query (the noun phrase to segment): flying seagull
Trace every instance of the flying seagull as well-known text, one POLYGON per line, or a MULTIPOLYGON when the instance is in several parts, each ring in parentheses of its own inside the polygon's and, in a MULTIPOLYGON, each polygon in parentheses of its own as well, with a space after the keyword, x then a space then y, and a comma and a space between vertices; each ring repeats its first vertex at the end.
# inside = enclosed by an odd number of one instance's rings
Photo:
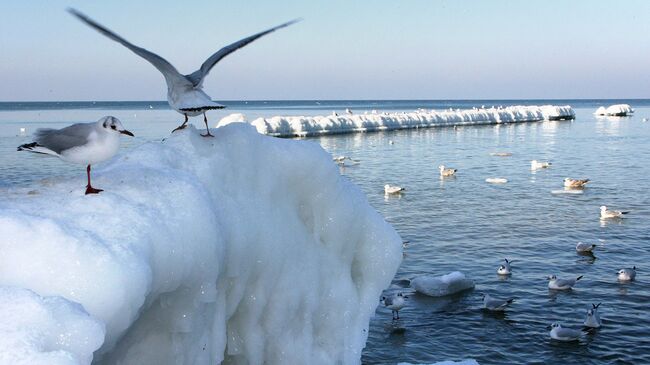
POLYGON ((109 38, 123 45, 149 62, 163 74, 168 88, 167 97, 170 106, 185 117, 184 122, 171 132, 185 128, 188 121, 188 117, 203 114, 207 132, 203 136, 212 136, 209 130, 207 118, 205 112, 212 109, 221 109, 226 107, 214 102, 202 89, 203 81, 210 71, 221 59, 261 37, 281 28, 291 25, 302 19, 296 19, 256 34, 240 40, 221 49, 208 58, 197 71, 187 75, 180 74, 173 65, 163 58, 143 48, 137 46, 129 42, 75 9, 71 8, 67 10, 79 19, 109 38))
POLYGON ((61 129, 44 128, 36 130, 34 142, 19 146, 17 150, 56 156, 67 162, 83 164, 87 165, 87 178, 88 184, 85 194, 95 194, 104 190, 91 187, 91 165, 110 159, 117 153, 120 142, 119 136, 122 134, 132 136, 134 135, 124 128, 117 118, 107 115, 96 122, 74 124, 61 129))

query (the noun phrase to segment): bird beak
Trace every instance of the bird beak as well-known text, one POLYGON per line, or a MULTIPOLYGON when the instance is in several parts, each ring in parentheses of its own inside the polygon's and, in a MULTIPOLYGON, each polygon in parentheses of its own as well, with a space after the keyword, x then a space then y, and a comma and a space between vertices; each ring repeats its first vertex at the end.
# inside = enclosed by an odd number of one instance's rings
POLYGON ((127 130, 123 130, 119 131, 122 134, 126 134, 124 135, 132 136, 133 138, 134 134, 133 133, 127 130))

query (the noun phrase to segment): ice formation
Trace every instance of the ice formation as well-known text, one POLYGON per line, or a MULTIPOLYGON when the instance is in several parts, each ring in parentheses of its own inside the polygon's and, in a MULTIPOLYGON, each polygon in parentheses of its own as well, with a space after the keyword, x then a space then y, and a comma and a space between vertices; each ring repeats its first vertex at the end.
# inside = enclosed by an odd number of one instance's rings
POLYGON ((461 272, 456 271, 445 275, 440 276, 428 275, 419 276, 413 279, 410 284, 413 289, 422 294, 437 297, 449 295, 463 291, 474 287, 474 281, 468 278, 461 272))
POLYGON ((617 105, 612 105, 606 108, 601 106, 596 110, 595 115, 604 116, 627 116, 635 112, 629 104, 615 104, 617 105))
POLYGON ((502 108, 438 111, 419 110, 414 112, 357 114, 352 115, 308 116, 277 116, 269 118, 258 118, 250 123, 261 133, 274 136, 286 137, 373 131, 463 125, 493 124, 519 122, 528 122, 546 120, 575 119, 575 114, 570 106, 560 106, 547 105, 543 106, 511 106, 502 108))
POLYGON ((106 190, 97 196, 85 196, 77 181, 61 180, 4 192, 0 206, 0 363, 87 364, 92 360, 101 363, 147 364, 163 363, 208 364, 220 363, 357 364, 366 341, 370 315, 374 314, 381 293, 390 283, 402 258, 400 237, 367 202, 361 191, 341 175, 331 157, 316 143, 277 139, 260 135, 250 125, 235 123, 216 130, 215 138, 204 139, 193 126, 160 142, 150 142, 122 154, 104 166, 98 166, 96 180, 106 190))

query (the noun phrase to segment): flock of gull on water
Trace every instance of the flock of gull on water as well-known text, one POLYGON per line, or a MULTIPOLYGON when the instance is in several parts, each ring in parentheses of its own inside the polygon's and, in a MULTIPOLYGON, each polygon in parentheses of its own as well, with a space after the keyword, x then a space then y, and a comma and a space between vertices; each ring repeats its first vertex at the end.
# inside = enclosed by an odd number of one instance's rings
MULTIPOLYGON (((550 327, 550 338, 560 341, 578 341, 584 332, 601 326, 602 322, 598 311, 601 303, 591 305, 587 311, 583 329, 579 330, 571 328, 562 327, 560 323, 553 323, 550 327)), ((384 306, 392 311, 394 321, 399 319, 399 311, 405 307, 407 297, 401 291, 389 296, 383 296, 380 301, 384 306)), ((514 298, 503 299, 493 297, 487 293, 483 294, 483 310, 503 312, 513 302, 514 298)), ((559 278, 555 275, 549 275, 548 280, 548 288, 552 290, 570 290, 583 276, 572 278, 559 278)), ((590 180, 586 179, 576 179, 567 177, 563 181, 564 188, 568 191, 582 192, 590 180)), ((600 220, 621 219, 630 212, 609 209, 605 206, 600 206, 600 220)), ((636 274, 636 266, 629 268, 622 268, 617 273, 617 279, 622 282, 627 282, 635 280, 636 274)), ((385 184, 384 189, 385 196, 398 195, 406 191, 404 186, 385 184)), ((574 249, 581 254, 591 254, 598 245, 579 242, 574 249)), ((444 165, 438 166, 441 179, 455 177, 458 170, 444 165)), ((512 275, 511 260, 506 259, 497 269, 497 275, 508 276, 512 275)), ((531 171, 550 168, 553 163, 546 161, 532 160, 530 164, 531 171)), ((347 166, 346 160, 356 165, 361 162, 346 156, 336 156, 333 160, 341 166, 347 166)), ((485 182, 498 184, 507 183, 507 178, 487 178, 485 182)), ((490 155, 502 157, 512 156, 511 152, 495 152, 490 155)), ((388 143, 393 144, 392 140, 388 143)))
MULTIPOLYGON (((261 37, 278 29, 294 24, 297 20, 288 22, 230 44, 213 54, 200 66, 199 70, 187 75, 182 75, 165 59, 143 48, 136 46, 74 9, 69 9, 71 13, 85 23, 107 37, 121 44, 150 63, 163 74, 167 84, 169 105, 185 117, 183 123, 171 132, 185 128, 189 117, 203 114, 206 131, 202 136, 211 137, 205 111, 224 108, 224 106, 216 103, 202 90, 202 84, 204 79, 215 64, 228 55, 261 37)), ((95 194, 104 190, 91 187, 91 165, 107 160, 118 152, 120 135, 133 136, 116 117, 106 116, 93 123, 77 123, 61 129, 39 129, 34 134, 34 142, 21 145, 17 150, 56 156, 67 162, 87 165, 87 179, 86 194, 95 194)), ((574 329, 564 328, 555 322, 551 327, 550 338, 562 341, 571 341, 579 339, 582 332, 574 329)), ((406 296, 400 292, 382 299, 383 304, 393 311, 393 319, 399 319, 399 312, 406 304, 406 296)), ((492 311, 503 311, 512 303, 513 299, 501 299, 485 294, 483 298, 483 308, 492 311)), ((549 289, 558 290, 569 290, 583 277, 569 278, 560 278, 550 275, 548 285, 549 289)), ((601 327, 601 322, 598 311, 600 304, 595 304, 588 310, 584 325, 591 328, 601 327)), ((619 219, 629 212, 612 210, 602 205, 600 212, 600 219, 619 219)), ((590 180, 565 178, 564 187, 571 189, 583 189, 590 180)), ((618 273, 618 279, 622 281, 633 281, 636 275, 636 267, 621 269, 618 273)), ((438 168, 442 178, 455 176, 458 170, 441 164, 438 168)), ((404 187, 386 184, 383 189, 386 195, 400 194, 405 191, 404 187)), ((505 259, 504 263, 497 268, 498 275, 512 275, 511 261, 505 259)), ((577 251, 583 253, 593 251, 596 245, 579 242, 576 247, 577 251)), ((543 169, 551 166, 550 162, 532 160, 531 170, 543 169)), ((334 157, 335 162, 344 165, 348 161, 354 165, 360 162, 345 156, 334 157)), ((506 178, 492 177, 484 180, 489 183, 501 184, 509 182, 506 178)), ((493 156, 511 156, 509 152, 496 152, 493 156)), ((351 110, 347 109, 347 114, 352 114, 351 110)))

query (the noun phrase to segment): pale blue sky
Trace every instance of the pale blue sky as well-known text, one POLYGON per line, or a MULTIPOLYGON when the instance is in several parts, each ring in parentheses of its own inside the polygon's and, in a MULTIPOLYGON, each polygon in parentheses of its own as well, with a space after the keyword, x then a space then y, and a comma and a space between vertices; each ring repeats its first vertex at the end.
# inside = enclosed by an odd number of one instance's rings
POLYGON ((35 0, 31 1, 3 1, 0 7, 0 101, 105 100, 166 100, 166 88, 162 77, 155 68, 125 48, 94 31, 64 11, 67 6, 75 7, 134 43, 162 55, 184 73, 193 72, 211 54, 226 44, 296 17, 303 17, 305 21, 267 36, 232 54, 218 64, 204 83, 206 92, 216 100, 301 99, 459 99, 514 98, 650 98, 650 1, 438 1, 434 0, 324 1, 85 1, 35 0))

